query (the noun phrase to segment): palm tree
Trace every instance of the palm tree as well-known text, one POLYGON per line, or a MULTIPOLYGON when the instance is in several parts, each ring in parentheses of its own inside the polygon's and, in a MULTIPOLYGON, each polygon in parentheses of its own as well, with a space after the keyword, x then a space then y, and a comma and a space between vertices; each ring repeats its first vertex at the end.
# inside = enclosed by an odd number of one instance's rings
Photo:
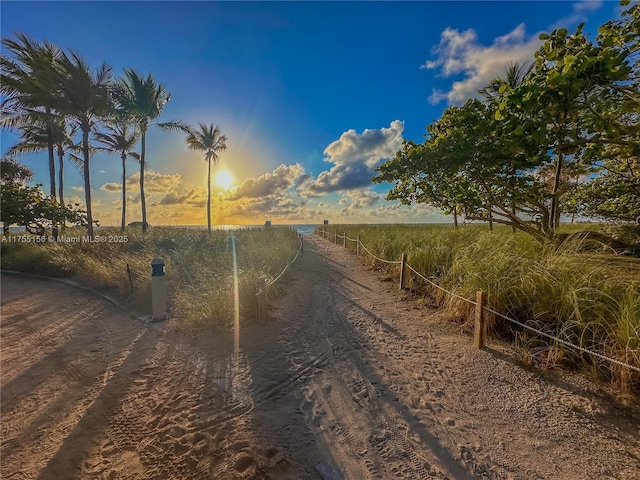
MULTIPOLYGON (((0 58, 0 92, 5 98, 1 104, 3 118, 0 124, 1 128, 14 128, 37 119, 46 123, 50 184, 50 194, 55 200, 56 194, 56 181, 53 136, 53 123, 55 119, 53 104, 56 93, 55 84, 59 59, 61 55, 60 49, 49 42, 40 43, 31 39, 23 33, 17 33, 14 39, 2 38, 2 45, 13 54, 13 60, 3 54, 0 58)), ((57 235, 57 227, 53 225, 53 235, 57 235)))
POLYGON ((523 84, 523 83, 532 70, 535 63, 531 63, 527 65, 516 62, 517 63, 511 63, 505 67, 504 73, 502 76, 498 76, 491 80, 485 87, 478 91, 485 99, 487 103, 497 99, 504 93, 504 87, 514 89, 523 84))
POLYGON ((124 78, 117 81, 113 86, 112 95, 119 113, 132 117, 136 120, 140 132, 141 140, 140 167, 140 191, 142 215, 142 231, 146 234, 147 224, 146 199, 144 189, 144 177, 146 157, 146 134, 149 127, 154 125, 167 130, 179 129, 189 133, 189 126, 179 121, 174 121, 152 124, 151 122, 160 116, 165 105, 170 99, 170 94, 163 85, 157 83, 150 73, 145 79, 132 69, 125 69, 124 78))
POLYGON ((226 143, 227 137, 221 134, 221 129, 217 126, 199 123, 199 130, 191 130, 186 140, 189 149, 193 150, 197 150, 205 152, 205 159, 208 163, 207 192, 207 219, 208 231, 211 232, 211 165, 212 159, 215 166, 219 159, 218 153, 227 149, 226 143))
POLYGON ((122 207, 121 230, 125 231, 126 221, 126 158, 130 157, 140 161, 140 156, 136 153, 132 151, 137 143, 139 135, 137 128, 128 123, 124 119, 120 119, 112 124, 106 124, 107 132, 96 132, 95 139, 105 146, 100 149, 113 153, 119 154, 122 162, 122 207))
POLYGON ((112 70, 105 62, 93 72, 82 58, 71 51, 69 55, 62 54, 60 60, 60 70, 57 76, 57 89, 59 95, 56 100, 56 110, 69 119, 82 132, 82 152, 85 198, 89 238, 93 236, 93 218, 91 204, 90 163, 89 133, 97 128, 97 124, 112 112, 113 108, 108 89, 111 80, 112 70))
POLYGON ((48 150, 49 140, 51 137, 53 144, 54 150, 58 157, 58 194, 59 202, 64 206, 64 158, 67 151, 76 149, 76 145, 74 141, 74 137, 77 132, 77 127, 68 125, 63 119, 58 119, 50 126, 43 122, 37 120, 31 123, 23 123, 19 128, 21 137, 21 141, 10 148, 7 152, 7 157, 13 157, 19 155, 33 153, 48 150), (50 137, 49 132, 53 135, 50 137))

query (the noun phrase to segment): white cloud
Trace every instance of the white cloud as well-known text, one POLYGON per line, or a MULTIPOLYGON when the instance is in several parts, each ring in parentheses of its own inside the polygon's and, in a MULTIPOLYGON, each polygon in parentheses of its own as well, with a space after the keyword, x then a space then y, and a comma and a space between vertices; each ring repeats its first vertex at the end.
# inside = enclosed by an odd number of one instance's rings
MULTIPOLYGON (((461 31, 449 27, 441 33, 439 45, 432 50, 436 58, 427 61, 419 68, 438 70, 441 76, 446 78, 461 75, 464 79, 454 81, 449 91, 434 90, 429 98, 430 103, 435 104, 445 100, 450 104, 460 104, 470 98, 478 96, 477 91, 481 89, 491 80, 504 72, 505 67, 511 63, 530 64, 534 59, 533 55, 542 43, 538 37, 541 31, 527 36, 525 24, 521 23, 511 31, 494 39, 491 45, 482 45, 479 41, 476 31, 472 29, 461 31)), ((562 27, 571 27, 587 19, 589 14, 600 8, 604 3, 600 0, 582 0, 572 4, 572 12, 548 27, 549 31, 562 27)))
POLYGON ((529 64, 533 59, 533 54, 541 44, 538 35, 526 36, 525 24, 520 24, 510 32, 494 39, 491 46, 480 45, 476 32, 471 29, 461 32, 455 29, 448 28, 442 32, 440 43, 434 50, 436 60, 427 61, 421 68, 432 69, 439 68, 442 76, 449 77, 456 75, 463 75, 465 79, 454 82, 449 92, 434 90, 428 100, 434 104, 446 99, 451 104, 461 103, 472 97, 477 96, 477 91, 483 88, 490 80, 503 73, 505 66, 511 63, 529 64))
MULTIPOLYGON (((145 171, 145 194, 148 195, 156 193, 164 194, 175 191, 182 181, 182 176, 179 174, 164 174, 151 170, 145 171)), ((140 172, 136 172, 127 177, 127 189, 139 190, 140 172)), ((100 190, 108 192, 121 192, 122 184, 115 182, 111 182, 101 185, 100 190)))
POLYGON ((303 195, 312 196, 339 191, 346 191, 368 186, 375 175, 375 168, 384 160, 393 157, 402 146, 404 123, 399 120, 393 120, 388 128, 374 129, 366 129, 360 134, 351 129, 343 133, 338 140, 331 143, 324 151, 326 162, 334 164, 329 170, 321 172, 315 180, 308 180, 301 185, 300 190, 303 195))
POLYGON ((120 192, 122 189, 122 184, 114 182, 108 182, 110 183, 103 184, 100 188, 100 190, 108 192, 120 192))
POLYGON ((307 177, 304 173, 304 168, 299 163, 292 165, 287 165, 281 164, 272 172, 264 174, 255 179, 248 179, 231 191, 230 198, 234 200, 245 198, 258 198, 277 194, 291 187, 295 184, 303 183, 307 177))
MULTIPOLYGON (((81 209, 85 209, 85 200, 79 196, 75 195, 76 196, 73 196, 69 199, 65 199, 65 203, 68 204, 74 205, 79 205, 81 209)), ((95 202, 92 202, 92 207, 94 203, 95 202)))
POLYGON ((380 201, 386 198, 385 194, 375 192, 369 188, 365 189, 360 189, 346 192, 340 201, 345 200, 345 203, 349 203, 349 209, 354 210, 360 210, 370 208, 380 203, 380 201))
POLYGON ((552 30, 563 27, 565 28, 569 25, 573 25, 587 20, 589 14, 599 9, 603 6, 603 0, 581 0, 572 4, 573 12, 559 20, 549 27, 552 30))

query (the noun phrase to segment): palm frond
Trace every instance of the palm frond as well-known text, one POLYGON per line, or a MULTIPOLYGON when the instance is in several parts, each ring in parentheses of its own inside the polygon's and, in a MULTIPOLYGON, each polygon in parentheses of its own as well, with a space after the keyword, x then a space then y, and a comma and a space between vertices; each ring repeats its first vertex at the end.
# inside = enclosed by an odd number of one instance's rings
POLYGON ((84 162, 83 158, 80 157, 73 153, 69 153, 68 158, 74 166, 76 166, 80 172, 84 179, 84 162))
POLYGON ((189 149, 203 151, 205 152, 205 161, 213 160, 214 164, 219 160, 218 152, 225 151, 227 147, 226 143, 227 139, 226 135, 223 135, 220 128, 212 124, 208 125, 199 122, 198 129, 190 129, 186 142, 189 149))
POLYGON ((137 119, 139 124, 144 127, 151 121, 159 117, 165 105, 170 99, 170 94, 162 84, 158 84, 150 73, 145 79, 131 68, 124 71, 124 78, 118 80, 112 89, 112 95, 119 111, 132 115, 137 119))
POLYGON ((156 123, 155 125, 164 130, 171 131, 181 131, 185 133, 190 134, 192 130, 191 126, 185 122, 177 120, 173 120, 168 122, 156 123))
POLYGON ((108 89, 108 85, 112 69, 108 65, 104 64, 92 73, 87 63, 77 54, 71 51, 69 55, 62 53, 60 60, 60 70, 57 76, 57 82, 59 89, 59 95, 55 107, 62 113, 73 119, 83 129, 87 130, 96 126, 100 119, 112 110, 112 104, 108 89))
POLYGON ((34 143, 24 142, 19 142, 18 144, 14 145, 7 150, 6 155, 7 157, 12 158, 21 155, 41 152, 47 149, 47 144, 34 143))

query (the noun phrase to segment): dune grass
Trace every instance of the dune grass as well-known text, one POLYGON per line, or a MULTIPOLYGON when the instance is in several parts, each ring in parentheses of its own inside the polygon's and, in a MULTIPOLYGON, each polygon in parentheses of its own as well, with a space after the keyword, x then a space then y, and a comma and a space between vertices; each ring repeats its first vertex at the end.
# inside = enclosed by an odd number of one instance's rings
MULTIPOLYGON (((258 278, 274 278, 294 256, 299 244, 297 233, 288 228, 221 230, 208 231, 165 227, 153 227, 144 235, 136 228, 128 228, 124 234, 128 237, 126 242, 83 243, 17 243, 9 240, 2 243, 1 257, 2 268, 49 276, 71 278, 89 286, 114 293, 132 308, 145 313, 149 312, 151 303, 150 280, 151 270, 150 263, 153 258, 159 257, 165 259, 170 312, 172 316, 178 318, 183 326, 190 328, 205 326, 226 328, 232 323, 234 307, 233 291, 234 279, 232 249, 232 235, 236 250, 241 313, 245 321, 253 318, 256 305, 255 296, 258 278), (127 264, 131 272, 131 283, 127 270, 127 264)), ((95 233, 107 237, 124 235, 119 229, 101 229, 95 233)), ((63 233, 67 237, 81 238, 86 232, 71 229, 63 233)))
MULTIPOLYGON (((473 299, 477 289, 487 292, 488 307, 564 340, 640 368, 640 259, 617 256, 608 249, 584 242, 567 242, 560 246, 540 244, 528 235, 502 227, 489 231, 487 226, 475 225, 458 228, 437 225, 349 226, 324 226, 328 231, 354 239, 359 237, 371 252, 384 259, 397 260, 406 252, 408 264, 441 286, 465 298, 473 299)), ((529 362, 551 366, 560 361, 613 380, 624 390, 640 393, 640 374, 574 351, 499 318, 491 320, 491 332, 516 342, 522 359, 529 362)), ((444 306, 452 319, 470 329, 474 306, 431 287, 414 275, 407 275, 407 287, 418 292, 427 292, 438 305, 444 306)), ((567 234, 579 229, 583 226, 566 228, 567 234)), ((347 242, 347 247, 354 251, 356 242, 347 242)), ((587 228, 606 228, 590 224, 587 228)), ((628 228, 623 233, 628 236, 632 233, 628 228)), ((376 261, 365 255, 371 263, 376 261)))

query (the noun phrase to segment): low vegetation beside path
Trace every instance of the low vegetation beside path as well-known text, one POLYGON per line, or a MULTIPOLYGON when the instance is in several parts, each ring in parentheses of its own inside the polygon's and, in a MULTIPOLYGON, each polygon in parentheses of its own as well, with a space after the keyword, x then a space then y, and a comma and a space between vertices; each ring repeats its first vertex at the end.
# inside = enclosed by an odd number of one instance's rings
MULTIPOLYGON (((1 243, 2 268, 47 276, 70 278, 97 289, 111 291, 133 308, 146 312, 150 310, 151 259, 158 257, 165 259, 168 286, 169 304, 173 317, 177 318, 187 327, 209 326, 225 328, 232 322, 234 309, 234 290, 233 245, 235 244, 241 313, 245 319, 253 319, 256 306, 255 295, 259 278, 272 279, 290 262, 299 246, 297 233, 288 228, 217 230, 211 232, 190 229, 154 227, 144 236, 139 229, 129 228, 124 232, 117 229, 101 229, 96 233, 106 241, 97 243, 79 242, 32 242, 18 241, 19 237, 36 239, 29 235, 8 235, 1 243)), ((65 239, 80 239, 87 233, 80 229, 67 229, 64 233, 65 239)))
MULTIPOLYGON (((565 241, 561 246, 540 244, 530 236, 501 227, 489 232, 486 226, 466 226, 456 229, 449 226, 350 226, 336 225, 324 227, 332 241, 335 233, 360 240, 373 254, 388 260, 400 260, 403 253, 407 255, 407 263, 442 287, 466 298, 474 298, 475 292, 481 289, 487 293, 489 308, 531 325, 561 339, 640 368, 640 259, 618 255, 602 245, 585 240, 565 241)), ((624 390, 640 394, 640 373, 599 360, 590 355, 581 354, 522 329, 505 320, 492 319, 491 326, 493 333, 514 340, 523 359, 530 363, 551 367, 562 362, 612 380, 624 390)), ((425 297, 445 307, 451 318, 467 327, 472 328, 473 306, 432 287, 415 275, 407 274, 405 286, 418 293, 418 301, 424 301, 425 297)), ((619 237, 624 235, 627 242, 639 237, 633 226, 605 232, 619 237)), ((347 247, 355 251, 357 242, 347 241, 347 247)), ((362 252, 366 257, 375 265, 375 260, 362 252)), ((601 229, 610 227, 592 226, 601 229)))

